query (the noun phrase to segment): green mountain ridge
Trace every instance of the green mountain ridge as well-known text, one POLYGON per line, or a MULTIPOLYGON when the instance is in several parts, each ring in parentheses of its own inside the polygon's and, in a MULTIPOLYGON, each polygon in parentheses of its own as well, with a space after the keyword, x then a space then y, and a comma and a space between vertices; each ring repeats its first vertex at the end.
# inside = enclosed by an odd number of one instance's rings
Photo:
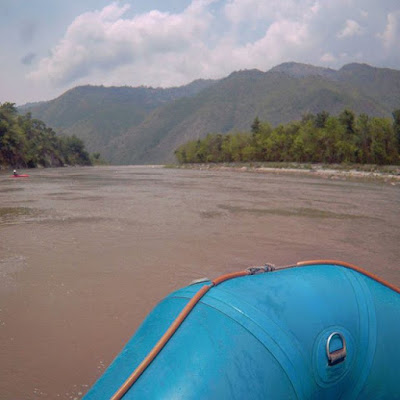
POLYGON ((400 107, 400 71, 384 68, 377 68, 364 64, 348 64, 338 70, 297 63, 285 63, 264 72, 255 69, 234 72, 220 80, 199 80, 178 88, 163 89, 145 88, 84 86, 72 89, 52 101, 21 107, 20 111, 31 113, 61 134, 75 135, 84 140, 89 151, 98 152, 113 164, 142 164, 174 162, 174 149, 184 142, 205 137, 210 132, 226 133, 232 131, 248 130, 255 117, 275 125, 299 119, 306 113, 317 113, 324 110, 335 115, 347 107, 358 113, 364 113, 375 116, 390 116, 392 111, 400 107))

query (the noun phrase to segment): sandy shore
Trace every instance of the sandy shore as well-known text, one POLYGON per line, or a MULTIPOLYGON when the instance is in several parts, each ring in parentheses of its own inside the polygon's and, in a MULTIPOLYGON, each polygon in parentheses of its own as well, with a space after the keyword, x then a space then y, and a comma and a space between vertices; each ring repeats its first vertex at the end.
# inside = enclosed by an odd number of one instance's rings
POLYGON ((174 168, 206 170, 205 169, 247 172, 273 174, 284 174, 310 176, 319 177, 332 180, 351 180, 374 181, 391 184, 393 186, 400 185, 400 166, 374 166, 370 165, 364 166, 345 166, 339 165, 329 166, 318 164, 311 165, 307 164, 296 164, 280 163, 252 164, 235 163, 223 164, 206 163, 202 164, 188 164, 172 166, 167 166, 174 168))

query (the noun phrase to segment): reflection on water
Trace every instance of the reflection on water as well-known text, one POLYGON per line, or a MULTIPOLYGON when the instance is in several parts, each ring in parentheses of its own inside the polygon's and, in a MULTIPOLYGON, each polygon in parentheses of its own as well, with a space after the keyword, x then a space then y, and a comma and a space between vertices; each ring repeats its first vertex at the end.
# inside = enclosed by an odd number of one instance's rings
POLYGON ((256 215, 268 215, 268 214, 281 216, 294 217, 298 217, 300 216, 310 218, 327 218, 344 219, 367 218, 373 218, 368 216, 363 216, 351 214, 339 213, 317 209, 311 208, 294 208, 290 209, 272 208, 248 208, 226 205, 218 205, 218 207, 232 213, 248 213, 256 215))
POLYGON ((154 305, 169 292, 204 276, 212 278, 221 274, 268 262, 280 265, 306 259, 326 258, 341 259, 361 266, 399 286, 400 280, 398 261, 400 254, 399 186, 369 183, 335 181, 314 177, 222 171, 173 170, 156 167, 98 167, 39 170, 31 171, 29 180, 14 180, 0 174, 0 392, 3 399, 79 399, 106 367, 154 305))
POLYGON ((16 222, 21 219, 23 220, 22 216, 27 216, 35 214, 35 210, 30 208, 24 207, 0 207, 0 225, 16 222))

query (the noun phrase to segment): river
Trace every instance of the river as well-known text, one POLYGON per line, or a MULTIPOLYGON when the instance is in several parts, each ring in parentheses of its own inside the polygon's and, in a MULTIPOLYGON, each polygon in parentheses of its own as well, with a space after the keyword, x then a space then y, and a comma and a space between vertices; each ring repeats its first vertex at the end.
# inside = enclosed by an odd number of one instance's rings
POLYGON ((56 399, 80 399, 134 332, 148 312, 169 292, 202 277, 214 278, 222 274, 269 262, 280 265, 311 259, 338 259, 356 264, 396 285, 400 285, 400 186, 385 183, 333 180, 317 177, 275 173, 256 173, 232 171, 167 169, 162 167, 124 166, 29 170, 30 177, 14 179, 3 172, 0 177, 0 398, 5 400, 56 399))

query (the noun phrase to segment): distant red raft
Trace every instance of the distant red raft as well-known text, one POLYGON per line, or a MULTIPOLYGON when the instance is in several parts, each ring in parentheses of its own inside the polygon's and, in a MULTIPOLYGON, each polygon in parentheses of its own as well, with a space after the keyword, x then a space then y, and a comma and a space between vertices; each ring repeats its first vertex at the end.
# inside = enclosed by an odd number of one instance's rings
POLYGON ((27 174, 19 174, 17 175, 12 175, 9 177, 14 178, 25 178, 30 176, 27 174))

